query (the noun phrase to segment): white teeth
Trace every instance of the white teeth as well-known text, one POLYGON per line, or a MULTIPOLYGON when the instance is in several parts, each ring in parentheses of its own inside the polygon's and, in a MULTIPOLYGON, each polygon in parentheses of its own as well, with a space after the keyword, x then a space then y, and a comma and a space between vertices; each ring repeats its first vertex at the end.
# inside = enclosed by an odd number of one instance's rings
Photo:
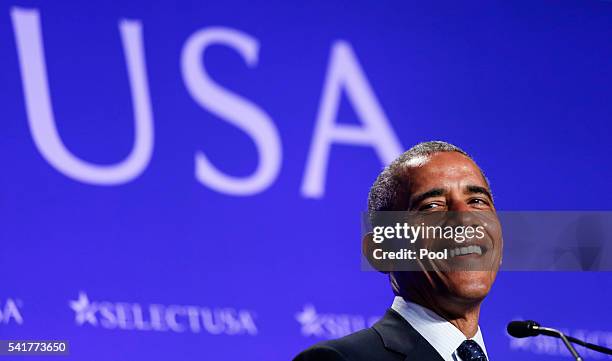
POLYGON ((480 246, 474 245, 470 245, 472 246, 464 247, 460 247, 452 249, 449 250, 449 254, 451 258, 461 255, 474 254, 482 255, 482 249, 480 246))

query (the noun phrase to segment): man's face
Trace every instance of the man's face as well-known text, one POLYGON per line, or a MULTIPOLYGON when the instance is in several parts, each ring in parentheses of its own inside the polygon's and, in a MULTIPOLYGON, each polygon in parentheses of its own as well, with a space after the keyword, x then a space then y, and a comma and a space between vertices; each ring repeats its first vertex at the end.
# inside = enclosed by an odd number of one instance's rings
MULTIPOLYGON (((479 169, 473 161, 458 152, 442 152, 410 162, 405 173, 407 188, 402 193, 411 195, 403 198, 400 207, 409 211, 428 212, 453 212, 452 214, 468 215, 486 212, 494 218, 494 223, 498 222, 489 189, 479 169)), ((501 233, 489 238, 486 256, 492 265, 477 271, 446 271, 442 268, 432 271, 426 271, 424 267, 422 272, 400 272, 395 274, 400 289, 404 289, 411 297, 447 312, 454 312, 464 305, 479 303, 488 293, 495 279, 501 257, 502 244, 501 233)), ((473 254, 460 257, 462 261, 471 257, 486 257, 473 254)), ((466 216, 465 222, 473 222, 466 216)))

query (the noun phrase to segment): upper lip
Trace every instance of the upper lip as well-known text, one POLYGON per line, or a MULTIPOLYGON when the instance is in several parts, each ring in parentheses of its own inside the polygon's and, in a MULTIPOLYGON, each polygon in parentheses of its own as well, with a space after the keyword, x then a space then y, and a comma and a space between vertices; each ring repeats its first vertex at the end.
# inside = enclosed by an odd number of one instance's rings
POLYGON ((451 250, 464 247, 474 246, 478 246, 481 248, 483 256, 491 247, 489 243, 485 238, 481 240, 471 241, 466 241, 461 243, 453 242, 455 241, 445 242, 437 245, 433 245, 432 250, 437 251, 442 251, 446 249, 451 250))

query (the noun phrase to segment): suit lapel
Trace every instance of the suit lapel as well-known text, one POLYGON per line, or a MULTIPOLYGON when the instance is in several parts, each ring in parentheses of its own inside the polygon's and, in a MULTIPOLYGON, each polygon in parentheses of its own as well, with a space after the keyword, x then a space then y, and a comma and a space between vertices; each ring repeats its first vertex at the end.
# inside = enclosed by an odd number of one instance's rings
POLYGON ((440 355, 430 343, 423 337, 400 315, 392 309, 388 309, 385 315, 373 327, 376 332, 380 335, 386 348, 405 355, 407 361, 419 361, 423 360, 444 361, 440 355))

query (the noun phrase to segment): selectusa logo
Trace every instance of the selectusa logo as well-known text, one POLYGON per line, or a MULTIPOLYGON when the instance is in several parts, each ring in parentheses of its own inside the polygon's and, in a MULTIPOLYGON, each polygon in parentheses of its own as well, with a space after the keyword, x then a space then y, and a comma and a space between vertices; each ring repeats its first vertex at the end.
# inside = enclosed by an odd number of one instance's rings
POLYGON ((24 321, 19 308, 22 308, 22 301, 18 299, 7 298, 3 303, 0 299, 0 324, 5 324, 15 323, 19 325, 22 325, 24 321))
POLYGON ((75 313, 75 322, 79 327, 87 324, 94 327, 101 327, 105 329, 113 329, 147 331, 162 331, 200 333, 231 335, 257 335, 258 331, 254 320, 255 316, 251 311, 232 308, 212 308, 196 306, 149 304, 145 305, 134 303, 99 301, 91 301, 85 292, 81 291, 77 299, 69 301, 69 305, 75 313))
POLYGON ((371 317, 367 318, 361 315, 339 314, 319 314, 313 305, 309 304, 304 306, 303 310, 295 315, 296 320, 301 324, 301 334, 305 337, 334 338, 338 338, 371 326, 377 321, 379 317, 371 317))

